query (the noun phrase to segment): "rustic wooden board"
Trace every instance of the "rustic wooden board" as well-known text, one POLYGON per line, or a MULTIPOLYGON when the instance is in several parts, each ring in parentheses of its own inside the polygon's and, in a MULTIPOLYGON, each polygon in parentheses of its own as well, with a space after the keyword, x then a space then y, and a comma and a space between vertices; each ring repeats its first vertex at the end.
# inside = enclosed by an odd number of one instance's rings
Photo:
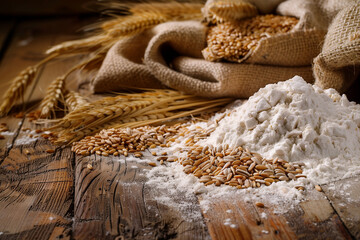
POLYGON ((336 211, 344 224, 355 239, 360 239, 360 176, 342 180, 329 184, 322 186, 322 187, 332 206, 336 211))
MULTIPOLYGON (((0 225, 1 239, 47 239, 52 235, 61 235, 70 234, 73 200, 73 170, 72 163, 74 158, 69 148, 56 148, 44 140, 28 137, 29 133, 20 130, 15 138, 12 146, 10 150, 2 161, 0 167, 0 225), (54 149, 55 153, 46 153, 47 149, 54 149), (60 231, 62 227, 65 231, 60 231)), ((32 127, 26 120, 21 129, 32 127)))
POLYGON ((261 208, 257 207, 254 202, 246 202, 241 198, 230 198, 216 199, 210 203, 208 207, 212 210, 204 212, 204 216, 208 225, 209 231, 212 239, 307 239, 352 239, 338 216, 334 211, 328 200, 325 198, 324 194, 314 190, 306 194, 306 200, 290 208, 287 213, 282 214, 274 213, 273 209, 280 207, 265 203, 265 207, 261 208), (322 195, 320 199, 318 195, 322 195))
MULTIPOLYGON (((145 161, 142 163, 132 161, 128 161, 122 157, 122 162, 120 158, 111 157, 102 157, 94 156, 90 157, 76 157, 75 186, 74 239, 97 239, 101 238, 112 239, 116 238, 121 239, 206 239, 208 235, 206 228, 203 222, 191 222, 186 219, 181 212, 161 204, 150 197, 150 193, 151 189, 144 184, 145 178, 139 173, 145 169, 150 168, 145 161), (91 170, 86 166, 92 163, 93 169, 91 170)), ((201 214, 196 197, 192 199, 182 199, 182 201, 190 203, 193 207, 188 210, 201 214)))

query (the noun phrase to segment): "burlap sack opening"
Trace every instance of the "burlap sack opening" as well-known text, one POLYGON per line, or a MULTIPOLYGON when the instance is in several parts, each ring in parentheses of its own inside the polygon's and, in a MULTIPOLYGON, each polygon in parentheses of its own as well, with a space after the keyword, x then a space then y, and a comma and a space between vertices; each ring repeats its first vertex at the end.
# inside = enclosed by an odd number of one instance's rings
MULTIPOLYGON (((94 92, 111 91, 116 91, 128 86, 148 88, 169 87, 197 95, 212 97, 219 97, 228 96, 246 98, 250 96, 260 88, 267 84, 289 79, 295 75, 299 75, 309 82, 314 82, 311 63, 314 57, 319 54, 322 44, 324 33, 333 17, 345 4, 339 4, 334 0, 324 1, 302 0, 288 0, 278 5, 277 12, 281 14, 299 17, 300 21, 294 32, 262 40, 254 53, 246 62, 241 64, 233 63, 214 63, 203 60, 201 50, 205 48, 206 42, 206 28, 200 23, 195 21, 179 22, 172 22, 161 24, 150 30, 121 41, 114 46, 109 52, 93 83, 94 92)), ((354 3, 350 0, 344 1, 349 5, 354 3)))

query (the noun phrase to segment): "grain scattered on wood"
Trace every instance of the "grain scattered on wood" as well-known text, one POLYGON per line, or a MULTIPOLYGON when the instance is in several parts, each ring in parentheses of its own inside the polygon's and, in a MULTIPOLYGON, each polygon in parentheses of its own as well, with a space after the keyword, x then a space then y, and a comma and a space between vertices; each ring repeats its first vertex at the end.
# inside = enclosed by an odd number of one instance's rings
POLYGON ((78 142, 73 143, 72 149, 75 153, 83 155, 97 154, 105 156, 112 155, 116 156, 121 155, 127 156, 130 152, 136 157, 142 157, 142 152, 153 145, 159 146, 163 143, 167 141, 167 138, 171 138, 176 134, 176 130, 180 125, 180 124, 173 126, 166 126, 164 125, 155 127, 147 126, 134 129, 126 128, 111 129, 103 130, 94 136, 88 136, 78 142), (161 139, 157 136, 163 137, 161 139))
POLYGON ((315 189, 320 192, 322 192, 322 189, 320 185, 315 185, 315 189))
POLYGON ((157 165, 157 164, 153 162, 150 162, 147 164, 153 167, 156 167, 157 165))

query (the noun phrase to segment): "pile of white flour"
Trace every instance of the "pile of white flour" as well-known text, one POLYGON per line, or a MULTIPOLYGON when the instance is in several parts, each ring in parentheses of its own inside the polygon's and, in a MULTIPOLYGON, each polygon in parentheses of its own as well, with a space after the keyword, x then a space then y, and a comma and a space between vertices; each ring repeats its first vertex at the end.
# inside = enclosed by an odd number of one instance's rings
MULTIPOLYGON (((200 206, 204 212, 210 209, 215 199, 241 199, 247 202, 259 201, 272 206, 273 213, 284 213, 306 199, 306 191, 299 191, 294 187, 302 186, 311 191, 311 199, 324 198, 322 194, 313 190, 315 184, 328 184, 332 188, 332 181, 349 177, 360 173, 360 106, 348 101, 345 95, 341 96, 334 89, 323 90, 306 82, 300 77, 296 76, 292 79, 267 86, 261 89, 241 105, 234 106, 226 112, 226 116, 219 121, 216 130, 207 138, 202 140, 196 144, 217 146, 227 144, 232 147, 242 146, 247 148, 251 151, 260 153, 266 158, 280 157, 291 162, 305 162, 304 173, 308 178, 300 178, 295 181, 281 181, 266 187, 241 189, 225 186, 205 186, 192 174, 186 175, 183 171, 183 167, 177 163, 154 168, 147 172, 148 184, 155 190, 167 191, 167 200, 160 194, 155 198, 160 202, 181 210, 184 206, 173 204, 179 192, 189 199, 196 194, 201 194, 200 206)), ((172 146, 172 150, 176 155, 177 149, 183 149, 186 136, 181 142, 172 146)), ((196 125, 207 129, 207 123, 196 123, 188 128, 196 128, 196 125)), ((219 119, 224 114, 218 114, 214 119, 219 119)), ((195 222, 199 218, 193 218, 195 222)))
POLYGON ((220 144, 228 144, 233 147, 240 146, 246 147, 251 151, 260 153, 267 158, 279 157, 292 162, 302 162, 306 163, 304 174, 315 183, 320 184, 351 176, 360 173, 360 105, 348 101, 345 95, 340 96, 334 89, 323 90, 305 82, 301 77, 297 76, 287 81, 268 85, 257 92, 245 103, 235 108, 233 112, 221 120, 217 129, 206 139, 200 144, 210 144, 216 146, 220 144))

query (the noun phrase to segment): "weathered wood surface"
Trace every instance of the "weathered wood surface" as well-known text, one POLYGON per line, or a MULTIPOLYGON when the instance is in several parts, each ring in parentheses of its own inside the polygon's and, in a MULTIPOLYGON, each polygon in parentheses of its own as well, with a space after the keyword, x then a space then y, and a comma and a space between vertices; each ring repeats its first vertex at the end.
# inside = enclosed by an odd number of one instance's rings
POLYGON ((212 239, 307 239, 327 239, 331 237, 331 239, 352 239, 346 228, 342 223, 340 218, 330 204, 323 193, 320 193, 315 190, 306 193, 306 200, 286 211, 282 214, 274 213, 272 209, 279 209, 278 205, 266 203, 264 208, 256 206, 254 202, 245 202, 244 199, 231 199, 225 198, 212 201, 209 207, 212 211, 205 211, 204 216, 208 223, 209 231, 212 239))
POLYGON ((360 239, 360 176, 359 176, 346 179, 331 183, 323 186, 323 189, 332 206, 348 229, 352 236, 356 239, 360 239))
MULTIPOLYGON (((63 234, 70 232, 73 200, 73 169, 72 164, 74 156, 69 149, 56 148, 48 144, 46 140, 34 140, 28 143, 14 141, 13 145, 3 159, 0 166, 0 230, 3 234, 0 238, 9 239, 46 239, 55 234, 59 233, 59 228, 64 228, 63 234), (55 149, 55 153, 46 153, 47 149, 55 149)), ((20 131, 16 139, 25 139, 22 135, 27 134, 20 131)), ((25 123, 23 128, 29 124, 25 123)))
MULTIPOLYGON (((74 178, 73 170, 74 156, 68 148, 56 148, 43 139, 31 138, 27 135, 38 135, 29 131, 36 128, 35 124, 30 123, 24 118, 16 118, 9 116, 0 120, 7 123, 9 130, 8 134, 4 134, 5 139, 0 142, 1 149, 0 154, 0 225, 1 239, 34 239, 65 238, 70 237, 73 212, 74 178), (45 152, 50 149, 55 149, 54 153, 45 152)), ((2 79, 0 91, 2 96, 6 89, 5 85, 22 69, 37 62, 42 59, 44 50, 53 44, 68 38, 70 33, 68 25, 75 27, 75 22, 80 28, 80 21, 73 19, 59 19, 47 21, 32 21, 19 23, 14 31, 12 41, 4 54, 0 68, 2 79)), ((38 100, 41 94, 48 83, 44 80, 50 76, 48 67, 44 67, 41 75, 31 87, 32 91, 28 92, 26 99, 31 100, 38 100)))
MULTIPOLYGON (((117 237, 127 239, 205 239, 208 235, 205 225, 202 221, 198 222, 193 222, 187 219, 186 216, 177 210, 163 205, 150 197, 155 195, 149 193, 152 189, 145 185, 146 178, 142 174, 144 170, 151 168, 145 159, 142 162, 130 161, 123 157, 103 157, 96 156, 92 157, 79 157, 76 159, 75 186, 74 238, 79 239, 100 238, 106 236, 107 239, 113 239, 117 237), (90 170, 87 166, 89 163, 94 167, 90 170)), ((190 199, 186 199, 179 195, 177 200, 189 203, 192 207, 188 211, 201 215, 200 209, 195 196, 190 199)))
MULTIPOLYGON (((0 120, 6 122, 12 134, 5 135, 5 139, 0 141, 0 239, 353 239, 360 239, 360 180, 359 176, 322 186, 324 192, 311 191, 307 193, 307 199, 283 214, 274 213, 273 209, 279 207, 265 203, 265 208, 259 208, 241 198, 237 199, 226 198, 209 202, 210 210, 204 211, 199 203, 197 194, 187 199, 180 193, 177 197, 172 196, 174 201, 188 203, 186 211, 204 216, 198 221, 188 220, 186 213, 174 207, 162 204, 155 198, 167 194, 150 188, 143 173, 150 168, 145 161, 133 161, 129 158, 91 156, 87 157, 74 156, 69 147, 63 148, 53 146, 43 139, 28 138, 29 132, 23 130, 29 128, 34 129, 36 125, 28 122, 26 118, 16 118, 9 116, 0 120), (49 149, 55 149, 53 153, 45 151, 49 149), (90 162, 92 169, 86 167, 90 162), (227 220, 230 224, 224 224, 227 220)), ((6 51, 0 69, 1 79, 0 97, 4 91, 4 81, 8 81, 24 68, 42 59, 43 53, 50 45, 65 40, 78 38, 74 31, 84 24, 82 20, 71 18, 57 20, 20 22, 14 32, 13 40, 6 51)), ((74 60, 68 60, 45 66, 36 82, 32 87, 33 91, 27 95, 27 99, 35 102, 41 98, 49 81, 66 70, 74 60)))

